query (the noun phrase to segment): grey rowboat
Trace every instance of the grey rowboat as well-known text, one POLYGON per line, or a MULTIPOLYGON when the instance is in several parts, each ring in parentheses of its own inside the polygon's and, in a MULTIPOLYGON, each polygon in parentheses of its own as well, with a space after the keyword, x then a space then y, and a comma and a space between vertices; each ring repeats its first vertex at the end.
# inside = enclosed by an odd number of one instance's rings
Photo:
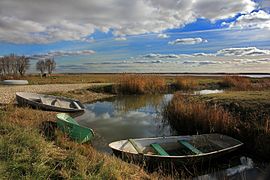
POLYGON ((24 92, 17 92, 16 95, 16 99, 19 105, 26 106, 30 106, 34 108, 52 111, 69 112, 80 112, 84 111, 84 106, 77 100, 67 98, 63 97, 53 96, 49 95, 32 93, 24 92))

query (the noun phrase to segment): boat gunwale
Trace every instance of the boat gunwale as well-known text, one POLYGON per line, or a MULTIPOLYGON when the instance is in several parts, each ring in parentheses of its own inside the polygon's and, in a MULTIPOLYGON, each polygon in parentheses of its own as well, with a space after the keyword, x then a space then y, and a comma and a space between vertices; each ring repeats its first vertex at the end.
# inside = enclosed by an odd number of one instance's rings
MULTIPOLYGON (((214 133, 212 134, 219 135, 220 135, 232 138, 232 139, 239 144, 232 146, 231 146, 227 148, 223 148, 220 150, 213 151, 206 153, 197 154, 193 155, 173 156, 164 156, 152 154, 140 154, 147 157, 165 158, 178 159, 189 158, 202 157, 210 155, 212 155, 228 151, 235 149, 243 145, 244 143, 236 139, 229 136, 216 133, 214 133)), ((181 138, 188 137, 193 137, 191 136, 171 136, 167 137, 162 137, 144 138, 137 138, 132 140, 146 140, 161 139, 178 138, 183 137, 181 138)), ((125 153, 131 154, 134 155, 141 155, 138 153, 132 152, 128 152, 124 150, 122 150, 112 147, 112 144, 116 142, 122 141, 126 141, 124 140, 118 140, 120 141, 115 141, 110 143, 109 146, 111 149, 125 153)), ((202 135, 212 135, 210 134, 199 134, 202 135)), ((194 135, 192 136, 196 136, 198 135, 194 135)))

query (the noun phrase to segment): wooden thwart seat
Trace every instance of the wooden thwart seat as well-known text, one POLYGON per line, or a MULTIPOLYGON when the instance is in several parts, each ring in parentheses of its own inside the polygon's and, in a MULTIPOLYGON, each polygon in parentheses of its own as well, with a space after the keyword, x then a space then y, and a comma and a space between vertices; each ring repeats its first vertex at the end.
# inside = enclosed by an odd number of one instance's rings
POLYGON ((202 152, 188 142, 184 140, 179 140, 178 142, 187 148, 191 151, 196 154, 202 154, 202 152))
POLYGON ((42 103, 48 105, 52 104, 50 103, 52 102, 47 99, 47 98, 40 97, 41 104, 42 103))
POLYGON ((142 154, 143 153, 142 150, 141 150, 133 139, 128 139, 128 140, 139 154, 142 154))
POLYGON ((73 101, 72 100, 72 104, 78 109, 82 109, 77 102, 73 101))
POLYGON ((155 143, 151 144, 151 146, 159 155, 164 156, 170 156, 159 144, 155 143))

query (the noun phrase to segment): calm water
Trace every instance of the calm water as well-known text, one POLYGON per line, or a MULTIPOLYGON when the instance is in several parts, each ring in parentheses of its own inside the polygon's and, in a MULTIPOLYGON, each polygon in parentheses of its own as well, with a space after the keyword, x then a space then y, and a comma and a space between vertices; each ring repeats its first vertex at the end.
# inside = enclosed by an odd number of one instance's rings
MULTIPOLYGON (((96 134, 95 139, 92 144, 99 150, 107 152, 111 152, 108 146, 109 143, 118 140, 132 138, 155 137, 174 135, 176 135, 176 133, 172 131, 169 125, 163 123, 163 119, 161 114, 162 106, 172 98, 173 94, 169 94, 165 95, 142 95, 120 96, 89 104, 85 104, 87 110, 82 116, 75 118, 80 124, 92 128, 96 134)), ((195 92, 192 94, 202 94, 219 93, 224 92, 221 90, 204 90, 195 92)))
POLYGON ((125 96, 116 97, 101 101, 85 105, 87 110, 84 114, 76 119, 80 124, 91 128, 95 131, 96 135, 93 145, 99 150, 109 152, 108 144, 113 141, 130 138, 152 137, 173 135, 174 133, 171 131, 169 126, 162 123, 162 118, 160 114, 161 108, 166 102, 172 98, 172 95, 169 95, 125 96))

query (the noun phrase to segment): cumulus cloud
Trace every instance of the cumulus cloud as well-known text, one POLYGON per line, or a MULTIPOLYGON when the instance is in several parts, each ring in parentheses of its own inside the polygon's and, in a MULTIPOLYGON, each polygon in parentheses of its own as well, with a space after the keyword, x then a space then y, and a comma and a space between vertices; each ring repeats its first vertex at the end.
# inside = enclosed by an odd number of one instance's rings
POLYGON ((191 55, 195 57, 198 56, 216 56, 216 54, 206 53, 195 53, 191 55))
POLYGON ((217 0, 192 1, 188 0, 170 0, 166 1, 162 0, 138 0, 134 1, 118 0, 114 1, 108 0, 99 1, 79 0, 54 0, 53 2, 49 0, 35 1, 37 0, 0 0, 0 41, 4 41, 16 43, 46 43, 64 40, 83 40, 97 30, 104 32, 112 31, 115 36, 134 35, 142 34, 151 32, 155 33, 159 33, 165 30, 182 27, 189 23, 196 21, 197 18, 205 18, 213 21, 234 16, 239 13, 250 13, 257 5, 251 0, 227 0, 225 4, 223 1, 217 0))
POLYGON ((256 59, 258 58, 253 59, 245 58, 243 59, 233 59, 232 63, 233 61, 233 63, 246 64, 263 64, 270 63, 270 58, 260 58, 256 59))
POLYGON ((202 53, 186 54, 161 54, 155 53, 152 53, 144 55, 141 57, 146 58, 152 58, 167 59, 174 59, 186 57, 207 57, 216 56, 216 54, 206 53, 202 53))
POLYGON ((168 44, 173 45, 181 44, 188 45, 197 44, 205 42, 209 42, 208 41, 201 38, 180 38, 182 39, 177 39, 173 41, 169 41, 168 44))
POLYGON ((222 49, 214 53, 202 53, 184 54, 164 54, 152 53, 141 56, 142 58, 157 59, 174 59, 186 57, 206 57, 225 56, 255 56, 266 55, 270 55, 270 50, 260 49, 259 49, 255 47, 246 47, 242 48, 228 48, 222 49))
POLYGON ((76 51, 53 51, 43 54, 34 55, 30 58, 35 59, 42 59, 52 57, 69 56, 87 55, 90 55, 95 53, 95 51, 91 50, 80 50, 76 51))
POLYGON ((174 54, 165 54, 151 53, 152 54, 148 54, 141 56, 144 58, 169 58, 167 59, 172 58, 178 58, 182 55, 174 54))
POLYGON ((117 37, 113 40, 120 41, 124 41, 128 39, 125 37, 117 37))
POLYGON ((245 28, 254 28, 265 29, 269 29, 270 31, 270 14, 262 10, 261 10, 257 12, 251 12, 253 13, 243 15, 237 18, 235 22, 229 23, 228 24, 224 23, 223 25, 229 25, 229 27, 234 28, 232 27, 245 28))
POLYGON ((216 54, 222 56, 251 56, 266 55, 270 55, 270 50, 262 50, 255 47, 246 47, 244 48, 226 48, 218 51, 216 54))
POLYGON ((169 38, 170 37, 166 34, 158 34, 157 37, 161 39, 169 38))

